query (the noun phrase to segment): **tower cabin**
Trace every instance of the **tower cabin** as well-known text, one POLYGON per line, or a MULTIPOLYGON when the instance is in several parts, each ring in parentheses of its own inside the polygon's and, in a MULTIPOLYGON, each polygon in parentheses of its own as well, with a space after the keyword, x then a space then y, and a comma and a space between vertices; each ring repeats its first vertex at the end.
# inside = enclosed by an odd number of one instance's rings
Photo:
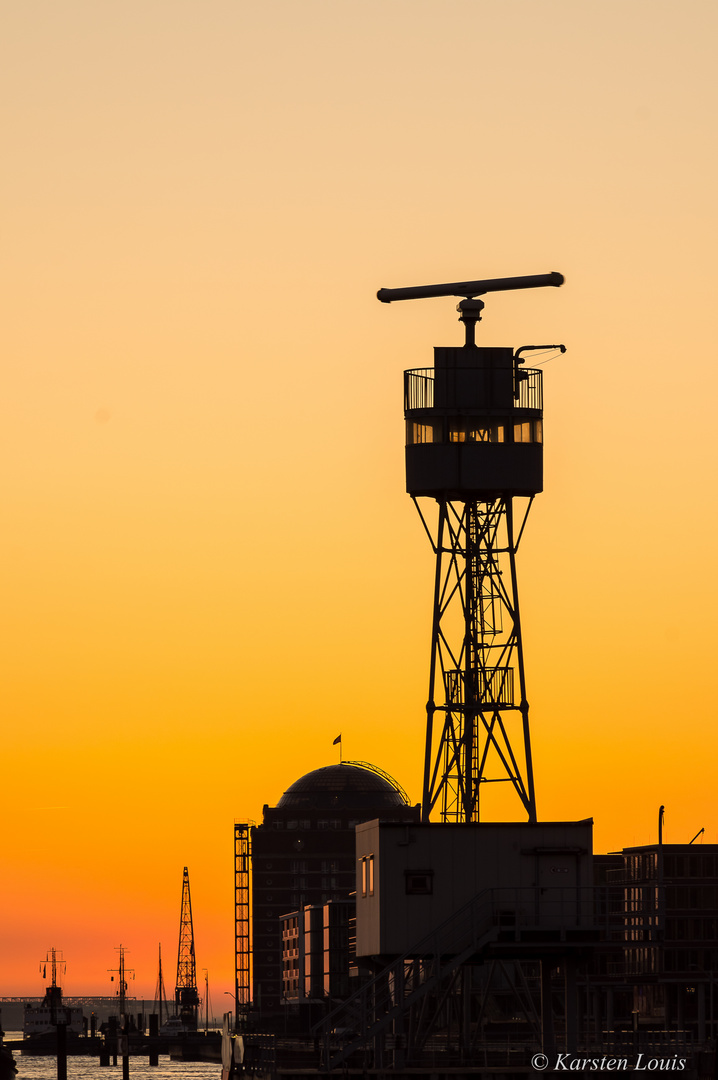
POLYGON ((469 343, 460 348, 440 347, 434 348, 434 367, 405 371, 406 465, 406 486, 409 494, 453 501, 490 501, 499 496, 531 496, 543 491, 543 420, 542 371, 523 367, 522 349, 480 347, 469 343))

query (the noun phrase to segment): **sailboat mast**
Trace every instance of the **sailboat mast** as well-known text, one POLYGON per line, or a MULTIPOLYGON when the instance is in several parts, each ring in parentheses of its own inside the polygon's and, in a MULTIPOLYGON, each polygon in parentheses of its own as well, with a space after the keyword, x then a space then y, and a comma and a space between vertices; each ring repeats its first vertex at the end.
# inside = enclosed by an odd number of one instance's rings
POLYGON ((159 1001, 159 1025, 162 1026, 162 1010, 161 993, 162 971, 161 948, 161 942, 158 945, 158 977, 156 995, 159 1001))
POLYGON ((120 946, 119 967, 119 976, 120 986, 119 990, 120 1010, 120 1016, 125 1017, 125 967, 124 950, 122 946, 120 946))

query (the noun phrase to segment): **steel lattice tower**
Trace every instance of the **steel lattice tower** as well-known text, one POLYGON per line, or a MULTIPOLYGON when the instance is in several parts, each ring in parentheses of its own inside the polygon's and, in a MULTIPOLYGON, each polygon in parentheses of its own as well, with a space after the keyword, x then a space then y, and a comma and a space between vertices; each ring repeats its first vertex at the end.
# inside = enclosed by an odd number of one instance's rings
POLYGON ((184 867, 178 953, 177 980, 175 991, 175 1002, 179 1014, 186 1025, 196 1027, 198 1010, 200 1002, 197 987, 195 953, 191 901, 188 867, 184 867))
POLYGON ((466 344, 458 348, 436 348, 434 368, 405 371, 406 463, 407 491, 413 496, 436 557, 422 811, 425 822, 436 808, 444 822, 476 822, 482 817, 487 783, 510 783, 529 821, 537 821, 515 556, 532 499, 543 487, 543 432, 542 372, 524 368, 522 354, 531 349, 564 347, 482 348, 475 345, 475 326, 484 304, 475 297, 489 292, 561 285, 562 275, 554 274, 379 291, 381 301, 448 295, 465 297, 457 307, 466 329, 466 344), (439 505, 435 528, 431 529, 416 499, 429 496, 439 505), (529 502, 516 528, 514 498, 526 497, 529 502))

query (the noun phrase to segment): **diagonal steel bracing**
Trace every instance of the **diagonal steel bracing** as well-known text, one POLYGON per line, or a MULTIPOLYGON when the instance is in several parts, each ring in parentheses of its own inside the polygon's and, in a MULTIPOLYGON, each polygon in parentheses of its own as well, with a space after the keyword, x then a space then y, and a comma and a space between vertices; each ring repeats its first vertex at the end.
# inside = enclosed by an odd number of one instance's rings
POLYGON ((530 822, 536 820, 536 813, 515 558, 526 515, 516 537, 512 497, 500 496, 490 501, 438 501, 439 514, 434 534, 419 510, 436 558, 423 800, 424 821, 437 809, 442 822, 479 822, 484 808, 486 783, 509 782, 530 822))

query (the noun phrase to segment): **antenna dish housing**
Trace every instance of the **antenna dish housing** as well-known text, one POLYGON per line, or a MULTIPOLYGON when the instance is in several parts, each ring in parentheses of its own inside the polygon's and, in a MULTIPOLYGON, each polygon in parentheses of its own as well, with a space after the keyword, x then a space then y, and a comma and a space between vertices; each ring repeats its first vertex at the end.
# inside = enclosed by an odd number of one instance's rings
POLYGON ((393 289, 382 288, 377 293, 377 297, 382 303, 411 299, 423 299, 444 296, 454 296, 468 298, 494 292, 548 286, 558 287, 564 283, 564 276, 557 272, 552 272, 548 274, 489 279, 393 289))

